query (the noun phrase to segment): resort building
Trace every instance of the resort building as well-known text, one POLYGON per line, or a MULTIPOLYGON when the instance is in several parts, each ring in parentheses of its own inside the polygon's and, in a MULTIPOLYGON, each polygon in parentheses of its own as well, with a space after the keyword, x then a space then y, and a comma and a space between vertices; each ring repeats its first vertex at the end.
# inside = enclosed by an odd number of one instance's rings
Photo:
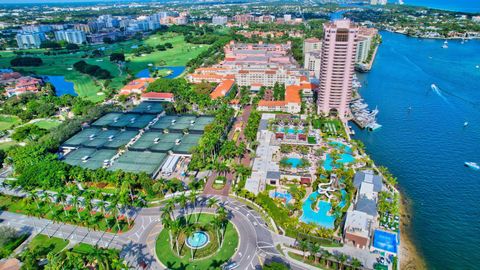
POLYGON ((358 28, 352 21, 344 19, 324 24, 324 36, 322 44, 322 53, 320 79, 320 84, 317 103, 318 107, 318 113, 326 115, 333 113, 343 118, 349 115, 349 106, 352 94, 352 84, 354 72, 355 61, 357 42, 358 28))
POLYGON ((370 244, 371 233, 372 229, 372 225, 374 221, 374 217, 363 212, 354 210, 352 211, 348 211, 346 217, 344 229, 344 242, 349 243, 358 248, 368 248, 370 244))
POLYGON ((218 84, 216 88, 210 93, 210 97, 213 99, 215 99, 227 96, 234 87, 235 85, 235 81, 230 79, 226 79, 228 80, 224 80, 218 84))
POLYGON ((11 79, 5 80, 9 82, 5 88, 5 94, 9 97, 16 96, 29 92, 34 93, 38 93, 36 92, 40 91, 42 84, 43 86, 43 82, 41 79, 35 78, 28 76, 22 76, 22 77, 11 79))
POLYGON ((356 173, 353 180, 353 184, 357 190, 357 195, 353 207, 352 205, 347 213, 344 229, 344 239, 346 243, 350 243, 359 248, 366 248, 370 246, 370 240, 372 235, 372 231, 376 228, 378 212, 377 206, 378 194, 383 188, 383 180, 381 176, 375 175, 373 171, 361 171, 356 173))
POLYGON ((143 93, 141 96, 141 101, 164 102, 175 102, 174 95, 173 93, 153 92, 149 92, 147 93, 143 93))
POLYGON ((46 35, 42 32, 24 32, 16 34, 16 38, 17 44, 19 49, 25 49, 40 48, 42 42, 46 40, 46 35))
POLYGON ((141 94, 147 90, 149 84, 154 82, 156 80, 153 78, 140 78, 134 80, 130 82, 121 89, 119 95, 120 95, 141 94))
POLYGON ((270 179, 268 183, 275 184, 278 182, 279 178, 275 177, 280 174, 280 169, 278 163, 273 160, 273 154, 279 150, 279 146, 271 145, 271 141, 274 137, 272 132, 268 130, 268 121, 275 118, 275 114, 270 114, 264 113, 261 118, 257 134, 257 140, 259 144, 256 150, 256 157, 254 158, 251 176, 246 180, 245 189, 250 192, 256 195, 264 190, 267 182, 267 178, 270 179))
POLYGON ((281 44, 265 44, 261 42, 254 44, 237 43, 232 41, 224 47, 225 59, 212 67, 200 68, 196 69, 194 73, 187 76, 188 80, 193 83, 199 83, 203 81, 219 83, 225 80, 234 79, 237 86, 250 86, 252 91, 257 91, 263 86, 268 87, 272 87, 277 83, 283 84, 287 86, 292 85, 300 85, 307 80, 308 72, 299 68, 295 60, 290 54, 291 47, 291 43, 281 44))
POLYGON ((303 84, 301 85, 290 85, 286 87, 285 94, 285 100, 281 101, 269 100, 260 100, 258 104, 257 110, 261 111, 274 112, 283 112, 295 114, 300 113, 302 100, 301 99, 301 91, 304 89, 311 91, 311 84, 303 84))

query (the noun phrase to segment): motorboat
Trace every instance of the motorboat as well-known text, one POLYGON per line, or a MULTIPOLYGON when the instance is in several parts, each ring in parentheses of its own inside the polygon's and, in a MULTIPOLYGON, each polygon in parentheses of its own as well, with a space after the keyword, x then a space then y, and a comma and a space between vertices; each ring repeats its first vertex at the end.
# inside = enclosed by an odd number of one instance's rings
POLYGON ((464 122, 464 127, 465 127, 469 125, 469 122, 465 121, 467 122, 464 122))
POLYGON ((476 170, 480 170, 480 165, 476 164, 478 163, 472 162, 467 162, 463 163, 468 167, 476 170))
POLYGON ((444 44, 443 42, 442 48, 446 49, 447 47, 448 49, 448 41, 445 40, 444 44))

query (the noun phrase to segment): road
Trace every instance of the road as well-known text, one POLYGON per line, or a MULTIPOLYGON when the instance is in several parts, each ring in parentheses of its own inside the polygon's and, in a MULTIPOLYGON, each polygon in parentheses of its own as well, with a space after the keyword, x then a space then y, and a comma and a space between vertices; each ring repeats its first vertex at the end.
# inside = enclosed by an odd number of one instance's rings
MULTIPOLYGON (((122 255, 133 269, 142 269, 141 265, 147 265, 146 269, 166 269, 155 257, 155 245, 156 239, 162 228, 160 217, 161 207, 141 208, 136 215, 134 228, 124 233, 116 234, 91 230, 83 227, 60 223, 55 223, 50 220, 22 215, 8 212, 1 212, 0 217, 5 225, 12 226, 22 231, 44 234, 68 240, 72 243, 85 243, 102 247, 120 249, 122 255)), ((238 231, 240 239, 238 248, 232 260, 239 265, 238 269, 259 269, 265 260, 286 261, 276 249, 274 240, 281 239, 273 232, 269 230, 265 222, 257 212, 233 198, 221 196, 215 196, 223 203, 230 214, 230 220, 238 231)), ((185 211, 189 214, 193 212, 212 213, 214 209, 205 207, 206 202, 211 196, 200 196, 195 208, 189 208, 185 211)), ((296 264, 290 263, 293 269, 308 269, 296 264)), ((176 215, 180 214, 180 209, 176 209, 176 215)))

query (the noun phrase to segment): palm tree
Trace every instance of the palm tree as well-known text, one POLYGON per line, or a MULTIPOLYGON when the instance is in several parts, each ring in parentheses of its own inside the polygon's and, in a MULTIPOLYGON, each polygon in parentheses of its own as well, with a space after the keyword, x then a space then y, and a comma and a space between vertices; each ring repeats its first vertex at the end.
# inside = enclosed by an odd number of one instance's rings
POLYGON ((171 230, 175 238, 175 244, 178 257, 179 255, 180 257, 180 253, 178 239, 180 232, 182 228, 182 225, 179 219, 175 219, 171 224, 171 230))
POLYGON ((101 212, 104 217, 105 213, 105 212, 107 204, 105 201, 101 200, 100 200, 98 201, 97 201, 95 205, 97 209, 101 212))
POLYGON ((37 192, 34 190, 30 190, 32 191, 29 191, 27 199, 32 201, 36 203, 37 209, 41 209, 40 208, 38 201, 38 197, 39 199, 37 192))
POLYGON ((309 244, 308 246, 308 242, 302 239, 298 241, 298 245, 299 247, 303 252, 303 260, 305 260, 306 256, 306 249, 307 251, 309 244))
POLYGON ((196 191, 193 191, 193 190, 189 193, 188 198, 188 200, 192 208, 192 214, 194 210, 195 210, 196 204, 197 195, 196 191))
POLYGON ((336 256, 337 259, 340 265, 340 270, 343 269, 344 265, 347 260, 347 256, 344 254, 340 254, 336 256))
MULTIPOLYGON (((189 223, 187 223, 185 229, 184 227, 185 239, 186 239, 193 235, 195 233, 195 229, 193 225, 189 223)), ((193 248, 190 248, 191 254, 191 259, 193 262, 194 258, 194 255, 193 248)))
POLYGON ((162 213, 162 224, 164 228, 168 230, 169 234, 170 242, 171 243, 173 244, 172 239, 172 224, 173 220, 170 217, 170 215, 163 215, 162 213))
POLYGON ((219 206, 218 205, 218 199, 214 197, 212 197, 208 199, 207 203, 207 207, 211 208, 219 206))
POLYGON ((79 201, 80 203, 79 197, 74 195, 73 197, 72 195, 71 201, 70 201, 73 206, 75 207, 79 221, 81 220, 81 216, 80 216, 78 207, 79 201))
POLYGON ((169 213, 171 219, 173 220, 175 219, 174 212, 175 205, 173 199, 172 200, 168 200, 164 206, 162 210, 164 212, 168 212, 168 215, 169 213))
POLYGON ((187 204, 187 200, 188 200, 185 194, 186 193, 182 193, 178 198, 178 203, 179 203, 181 208, 183 209, 184 213, 185 213, 186 208, 187 204))
POLYGON ((309 250, 310 254, 314 256, 315 263, 319 262, 318 261, 317 254, 321 251, 321 247, 317 244, 315 243, 311 243, 309 246, 309 250))
POLYGON ((222 223, 219 217, 217 216, 215 216, 211 223, 213 226, 215 230, 219 247, 221 246, 219 231, 222 223))
POLYGON ((353 258, 351 264, 352 268, 354 269, 358 269, 362 267, 362 263, 357 258, 353 258))
POLYGON ((223 240, 225 233, 228 220, 228 214, 223 204, 221 204, 217 210, 217 214, 220 222, 220 228, 222 229, 221 240, 222 240, 221 244, 223 244, 223 240))

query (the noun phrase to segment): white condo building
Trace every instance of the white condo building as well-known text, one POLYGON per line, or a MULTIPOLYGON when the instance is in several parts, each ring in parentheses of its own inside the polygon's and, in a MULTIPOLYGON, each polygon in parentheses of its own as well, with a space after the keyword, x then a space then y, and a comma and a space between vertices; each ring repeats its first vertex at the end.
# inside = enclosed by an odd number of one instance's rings
POLYGON ((228 17, 226 16, 213 16, 212 19, 212 24, 215 25, 225 25, 228 21, 228 17))
POLYGON ((55 33, 55 39, 58 41, 65 41, 69 43, 78 44, 83 44, 87 42, 86 35, 84 31, 69 29, 71 30, 67 30, 57 31, 55 33))
POLYGON ((45 34, 42 32, 38 32, 30 33, 24 32, 26 33, 20 33, 16 35, 17 44, 20 49, 40 48, 42 42, 46 40, 45 34))

